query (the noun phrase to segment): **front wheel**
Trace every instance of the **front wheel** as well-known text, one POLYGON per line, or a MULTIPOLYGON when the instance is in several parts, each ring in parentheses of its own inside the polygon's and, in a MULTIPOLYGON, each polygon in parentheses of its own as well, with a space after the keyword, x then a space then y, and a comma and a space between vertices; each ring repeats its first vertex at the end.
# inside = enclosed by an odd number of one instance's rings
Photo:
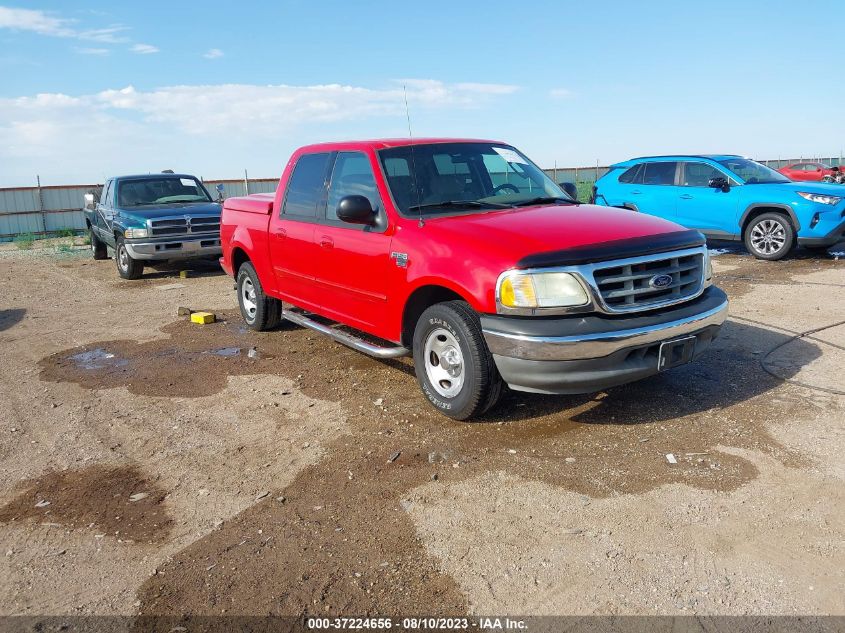
POLYGON ((243 263, 237 273, 237 292, 239 305, 242 316, 248 327, 257 331, 263 331, 271 329, 278 325, 281 317, 281 302, 277 299, 267 296, 264 292, 254 267, 250 262, 243 263))
POLYGON ((497 403, 503 390, 503 383, 483 337, 478 316, 468 304, 462 301, 450 301, 431 306, 421 315, 414 332, 413 352, 416 375, 423 392, 432 404, 445 415, 456 420, 465 420, 482 414, 497 403))
POLYGON ((788 218, 780 213, 771 212, 761 214, 752 220, 746 228, 744 236, 745 245, 751 254, 760 259, 767 260, 779 260, 789 253, 795 242, 795 232, 788 218))
POLYGON ((126 246, 125 242, 122 238, 118 238, 115 247, 115 260, 119 275, 124 279, 135 280, 141 278, 144 266, 142 262, 131 257, 126 246))

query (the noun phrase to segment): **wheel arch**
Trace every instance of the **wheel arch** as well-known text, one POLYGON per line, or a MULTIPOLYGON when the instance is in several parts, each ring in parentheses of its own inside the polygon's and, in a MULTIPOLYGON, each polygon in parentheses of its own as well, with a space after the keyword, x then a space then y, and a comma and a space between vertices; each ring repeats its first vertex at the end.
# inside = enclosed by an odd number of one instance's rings
POLYGON ((740 224, 741 234, 744 235, 749 223, 755 218, 764 213, 771 212, 780 213, 787 216, 796 234, 800 231, 801 227, 800 222, 794 211, 789 205, 781 203, 753 203, 746 208, 740 219, 740 224))
POLYGON ((403 306, 401 326, 401 343, 410 348, 413 343, 413 335, 416 324, 423 312, 432 305, 443 302, 457 300, 464 301, 472 305, 471 301, 459 290, 439 283, 426 283, 415 288, 406 299, 403 306))
POLYGON ((231 258, 232 270, 235 277, 237 277, 238 271, 243 264, 247 262, 251 262, 251 258, 245 249, 242 246, 238 245, 233 247, 231 254, 231 258))

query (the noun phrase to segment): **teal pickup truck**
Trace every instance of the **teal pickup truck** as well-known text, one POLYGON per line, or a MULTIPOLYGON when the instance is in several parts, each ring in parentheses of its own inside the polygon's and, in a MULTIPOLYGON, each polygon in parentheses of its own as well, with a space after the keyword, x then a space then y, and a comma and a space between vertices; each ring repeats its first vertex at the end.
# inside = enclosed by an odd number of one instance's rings
POLYGON ((107 179, 101 191, 86 194, 84 208, 93 257, 98 260, 108 258, 108 246, 114 250, 118 274, 125 279, 137 279, 142 276, 145 262, 195 258, 217 258, 221 253, 219 229, 223 191, 222 185, 218 185, 216 200, 212 197, 199 179, 191 175, 164 172, 160 174, 121 176, 107 179))

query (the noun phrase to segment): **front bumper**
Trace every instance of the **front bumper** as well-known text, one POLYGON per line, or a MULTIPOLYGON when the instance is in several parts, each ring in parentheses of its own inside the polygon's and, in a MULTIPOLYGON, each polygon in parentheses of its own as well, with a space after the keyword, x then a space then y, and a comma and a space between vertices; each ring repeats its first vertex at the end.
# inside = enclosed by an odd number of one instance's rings
POLYGON ((152 241, 148 240, 127 240, 125 243, 128 254, 134 259, 141 260, 161 260, 212 257, 222 255, 220 236, 213 234, 204 236, 193 236, 188 238, 161 240, 152 241))
POLYGON ((658 372, 660 343, 690 336, 696 337, 692 359, 701 354, 716 336, 727 316, 728 300, 724 292, 711 286, 695 301, 646 314, 617 317, 590 315, 549 319, 521 318, 483 315, 481 321, 484 337, 501 375, 511 388, 522 391, 563 394, 590 393, 643 378, 658 372))
POLYGON ((798 236, 798 242, 800 246, 819 247, 827 247, 832 246, 840 242, 845 241, 845 222, 844 220, 826 234, 820 237, 806 237, 798 236))

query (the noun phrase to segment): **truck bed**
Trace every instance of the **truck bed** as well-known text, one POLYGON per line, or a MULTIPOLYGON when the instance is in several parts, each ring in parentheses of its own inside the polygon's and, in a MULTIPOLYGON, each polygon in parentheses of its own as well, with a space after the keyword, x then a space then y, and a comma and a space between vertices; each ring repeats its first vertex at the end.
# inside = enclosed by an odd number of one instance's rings
POLYGON ((265 215, 269 215, 273 208, 274 202, 275 194, 271 193, 260 193, 247 196, 230 198, 224 201, 224 209, 265 215))

